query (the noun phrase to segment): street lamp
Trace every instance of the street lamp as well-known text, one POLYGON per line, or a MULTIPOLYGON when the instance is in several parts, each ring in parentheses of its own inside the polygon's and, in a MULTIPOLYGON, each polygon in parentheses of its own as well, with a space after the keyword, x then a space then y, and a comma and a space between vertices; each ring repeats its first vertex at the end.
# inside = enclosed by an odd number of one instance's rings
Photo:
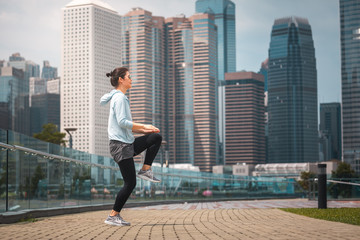
POLYGON ((65 128, 64 130, 68 133, 70 137, 69 140, 70 149, 72 149, 72 136, 71 132, 74 132, 78 129, 76 128, 65 128))

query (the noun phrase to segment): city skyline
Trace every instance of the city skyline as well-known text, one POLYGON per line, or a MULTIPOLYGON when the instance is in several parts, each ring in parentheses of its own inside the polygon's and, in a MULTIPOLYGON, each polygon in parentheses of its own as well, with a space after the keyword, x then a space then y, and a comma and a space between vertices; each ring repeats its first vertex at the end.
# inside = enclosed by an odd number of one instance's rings
MULTIPOLYGON (((313 30, 318 76, 318 102, 341 102, 340 73, 341 69, 340 62, 340 35, 339 4, 338 0, 325 0, 313 2, 309 0, 305 0, 300 3, 295 1, 275 0, 268 1, 260 0, 255 1, 235 0, 236 8, 236 39, 237 71, 243 70, 256 72, 260 69, 261 63, 267 58, 270 40, 271 27, 274 19, 293 15, 309 19, 313 30)), ((20 52, 22 56, 39 64, 44 60, 49 60, 54 67, 58 67, 60 77, 63 71, 60 66, 61 30, 61 8, 71 1, 63 0, 54 2, 42 1, 26 1, 16 0, 11 2, 4 1, 0 2, 0 25, 6 37, 2 41, 0 49, 0 59, 6 60, 13 52, 20 52), (35 6, 42 6, 41 9, 35 6), (23 43, 26 39, 27 44, 23 43)), ((142 0, 135 0, 128 3, 123 3, 113 0, 102 0, 114 8, 120 15, 124 15, 133 7, 141 7, 150 12, 155 16, 173 17, 179 14, 183 13, 188 17, 195 13, 195 0, 171 1, 156 0, 151 2, 142 0)))

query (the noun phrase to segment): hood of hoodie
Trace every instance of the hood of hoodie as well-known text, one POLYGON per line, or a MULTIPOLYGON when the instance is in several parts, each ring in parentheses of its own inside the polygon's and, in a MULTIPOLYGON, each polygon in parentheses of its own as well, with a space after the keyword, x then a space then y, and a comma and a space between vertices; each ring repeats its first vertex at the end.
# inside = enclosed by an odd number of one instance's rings
POLYGON ((102 96, 100 100, 100 104, 103 105, 107 104, 112 98, 115 94, 120 93, 120 91, 115 89, 114 89, 109 93, 107 93, 102 96))

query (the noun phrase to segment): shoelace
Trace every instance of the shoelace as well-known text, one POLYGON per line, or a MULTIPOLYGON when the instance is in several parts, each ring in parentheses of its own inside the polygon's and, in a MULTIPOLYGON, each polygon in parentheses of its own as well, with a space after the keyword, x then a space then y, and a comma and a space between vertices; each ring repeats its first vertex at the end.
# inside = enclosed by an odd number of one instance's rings
POLYGON ((121 214, 117 214, 117 218, 122 221, 124 221, 124 219, 119 215, 121 214))

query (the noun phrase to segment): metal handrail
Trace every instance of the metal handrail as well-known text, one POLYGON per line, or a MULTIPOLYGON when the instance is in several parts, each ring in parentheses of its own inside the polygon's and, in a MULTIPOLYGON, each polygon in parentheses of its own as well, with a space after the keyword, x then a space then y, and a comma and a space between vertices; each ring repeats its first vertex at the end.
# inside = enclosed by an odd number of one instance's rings
POLYGON ((358 183, 345 182, 341 181, 329 180, 327 180, 327 182, 338 183, 342 184, 346 184, 351 185, 360 186, 360 184, 358 183))

